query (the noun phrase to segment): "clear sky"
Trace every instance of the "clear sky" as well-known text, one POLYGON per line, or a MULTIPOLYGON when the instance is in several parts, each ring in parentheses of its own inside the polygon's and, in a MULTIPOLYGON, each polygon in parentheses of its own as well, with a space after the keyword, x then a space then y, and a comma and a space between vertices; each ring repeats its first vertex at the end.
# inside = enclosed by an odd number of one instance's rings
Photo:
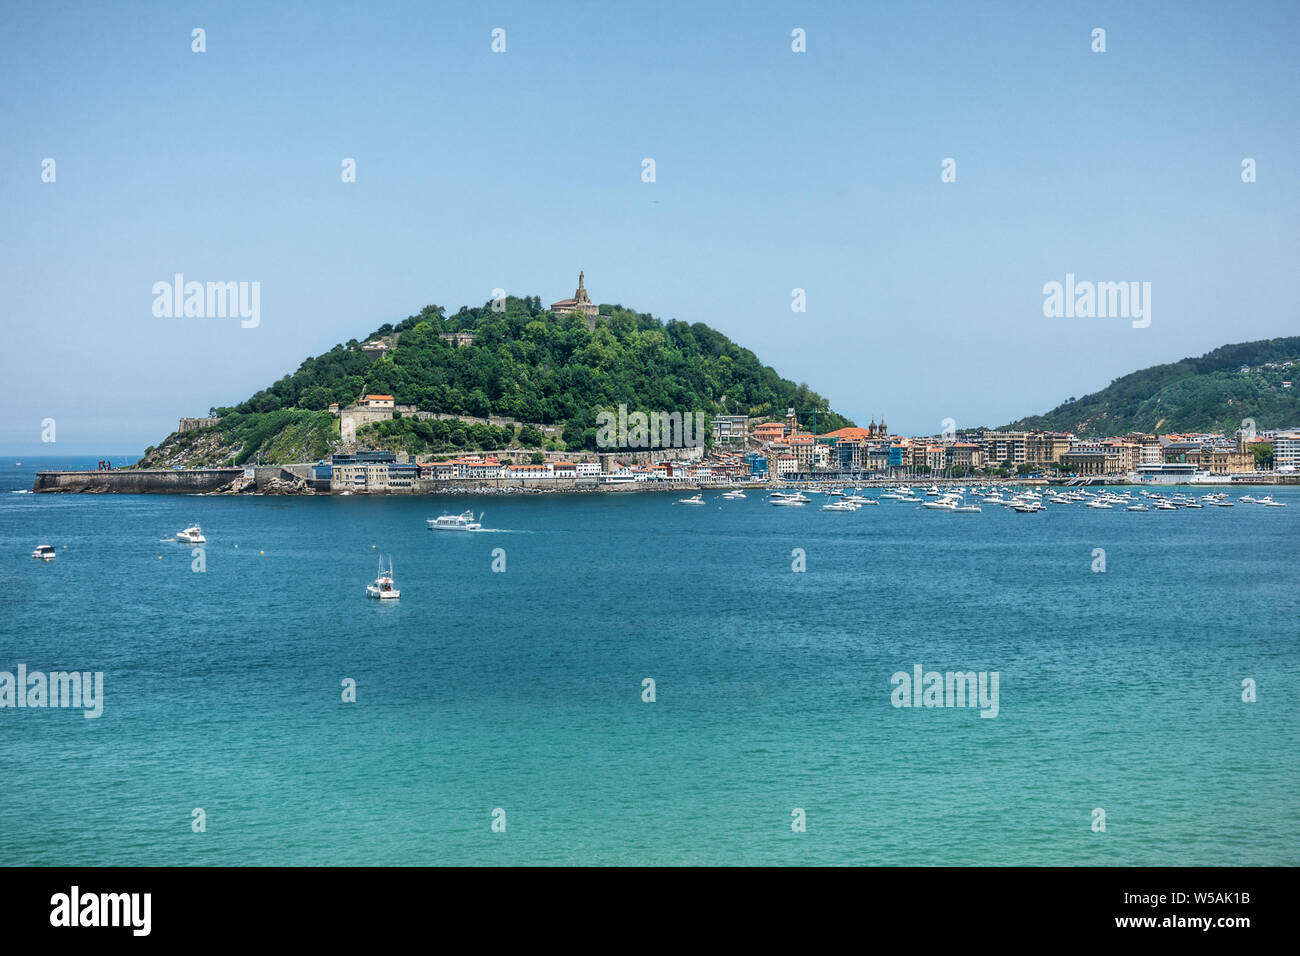
POLYGON ((581 268, 593 299, 716 327, 859 422, 884 415, 893 431, 932 433, 949 417, 960 427, 1001 424, 1097 389, 1123 373, 1235 342, 1297 333, 1297 158, 1300 154, 1300 3, 785 3, 8 3, 0 36, 0 280, 4 283, 2 373, 10 412, 0 418, 0 447, 7 453, 137 453, 175 429, 178 418, 242 400, 315 354, 431 305, 482 305, 495 287, 548 302, 572 295, 581 268), (1125 319, 1044 318, 1043 285, 1069 273, 1082 280, 1151 282, 1151 326, 1137 330, 1125 319), (260 325, 245 330, 236 319, 154 317, 152 285, 180 272, 189 280, 261 282, 260 325), (56 420, 57 446, 39 442, 44 418, 56 420), (956 159, 957 182, 941 183, 941 162, 956 159), (1257 182, 1241 182, 1244 157, 1257 161, 1257 182), (357 182, 341 182, 343 159, 356 159, 357 182), (806 289, 807 312, 792 312, 792 289, 806 289), (193 28, 206 30, 206 53, 191 52, 193 28), (1095 27, 1106 29, 1106 53, 1091 52, 1095 27), (791 51, 793 29, 806 30, 806 53, 791 51), (656 182, 642 182, 643 158, 655 159, 656 182), (490 51, 496 27, 506 30, 506 52, 490 51), (55 159, 55 182, 42 182, 43 159, 55 159))

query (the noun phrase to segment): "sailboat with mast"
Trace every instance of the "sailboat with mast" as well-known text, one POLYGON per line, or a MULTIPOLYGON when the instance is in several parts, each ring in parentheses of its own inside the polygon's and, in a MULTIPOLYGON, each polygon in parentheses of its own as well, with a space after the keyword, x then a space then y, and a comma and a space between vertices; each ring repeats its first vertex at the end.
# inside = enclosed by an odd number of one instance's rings
POLYGON ((393 600, 400 598, 400 592, 395 586, 391 558, 390 556, 387 570, 385 570, 382 556, 379 560, 378 574, 374 582, 366 587, 367 597, 383 600, 393 600))

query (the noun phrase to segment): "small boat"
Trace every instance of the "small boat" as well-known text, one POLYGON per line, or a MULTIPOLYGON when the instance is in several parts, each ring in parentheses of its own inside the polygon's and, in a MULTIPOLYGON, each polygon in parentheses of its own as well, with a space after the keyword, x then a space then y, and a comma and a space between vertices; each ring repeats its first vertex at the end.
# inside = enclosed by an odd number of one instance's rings
POLYGON ((955 511, 957 507, 957 501, 950 497, 945 497, 938 500, 922 502, 924 508, 930 510, 955 511))
POLYGON ((1161 510, 1176 511, 1178 507, 1166 500, 1160 500, 1155 505, 1155 510, 1161 510))
POLYGON ((1217 507, 1222 507, 1231 508, 1235 506, 1235 503, 1227 500, 1219 500, 1216 504, 1217 507))
POLYGON ((400 592, 395 586, 393 575, 391 558, 386 572, 383 566, 382 557, 379 562, 379 567, 376 579, 373 583, 367 586, 366 591, 368 597, 384 600, 396 599, 400 597, 400 592))
POLYGON ((832 501, 822 506, 821 510, 843 512, 855 512, 860 506, 856 504, 845 501, 832 501))
POLYGON ((196 524, 176 533, 176 540, 179 542, 184 542, 200 544, 206 542, 206 539, 202 533, 200 527, 196 524))
POLYGON ((1144 512, 1149 511, 1148 506, 1141 503, 1130 505, 1125 508, 1126 511, 1135 512, 1144 512))
POLYGON ((774 506, 803 506, 807 504, 809 499, 799 494, 793 495, 788 495, 781 492, 774 492, 769 496, 768 503, 774 506))
POLYGON ((1102 499, 1095 499, 1088 502, 1086 507, 1096 509, 1110 510, 1113 506, 1109 501, 1102 499))
POLYGON ((1023 499, 1012 504, 1013 510, 1020 513, 1034 513, 1046 510, 1045 506, 1040 502, 1032 500, 1024 501, 1023 499))
POLYGON ((427 519, 428 530, 477 531, 481 529, 481 514, 480 521, 475 521, 473 511, 467 511, 457 515, 444 514, 434 519, 427 519))
POLYGON ((721 498, 728 500, 735 500, 746 499, 746 496, 743 491, 736 489, 725 493, 721 498))
POLYGON ((1271 496, 1267 496, 1258 500, 1257 503, 1266 507, 1285 507, 1288 505, 1284 502, 1275 501, 1271 496))
POLYGON ((41 559, 47 561, 53 560, 56 556, 56 551, 50 544, 41 544, 32 553, 32 558, 41 559))
POLYGON ((707 504, 703 499, 701 494, 697 494, 695 495, 684 499, 680 499, 675 503, 679 504, 692 505, 702 505, 707 504))
POLYGON ((976 504, 969 504, 961 503, 954 509, 954 513, 982 513, 982 508, 976 504))
POLYGON ((858 505, 875 506, 879 506, 879 501, 870 497, 858 495, 847 495, 844 500, 850 503, 858 505))

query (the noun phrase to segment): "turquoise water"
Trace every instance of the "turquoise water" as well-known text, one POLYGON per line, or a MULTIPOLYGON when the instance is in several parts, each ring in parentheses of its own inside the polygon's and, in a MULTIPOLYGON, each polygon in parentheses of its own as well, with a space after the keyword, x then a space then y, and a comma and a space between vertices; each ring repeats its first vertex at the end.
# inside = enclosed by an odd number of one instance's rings
POLYGON ((995 508, 964 517, 891 504, 847 514, 767 507, 758 499, 679 508, 670 494, 504 498, 324 498, 12 495, 46 462, 0 463, 0 669, 103 671, 104 716, 89 721, 74 709, 0 709, 0 859, 9 864, 1293 864, 1300 862, 1299 657, 1295 604, 1300 538, 1300 488, 1263 488, 1290 507, 1135 513, 1058 506, 1033 516, 995 508), (926 669, 999 672, 999 716, 968 708, 893 708, 890 676, 921 663, 926 669), (383 607, 363 596, 380 554, 392 556, 402 600, 383 607), (486 513, 483 534, 428 533, 424 519, 468 507, 486 513), (206 531, 206 572, 193 572, 190 547, 158 540, 195 521, 206 531), (43 541, 60 551, 50 565, 27 556, 43 541), (1242 703, 1241 680, 1257 681, 1259 702, 1242 703), (1090 830, 1093 808, 1106 810, 1106 833, 1090 830), (192 809, 206 811, 206 833, 191 832, 192 809), (343 679, 357 681, 356 703, 341 701, 343 679), (806 811, 807 832, 792 832, 792 809, 806 811), (806 551, 806 573, 791 572, 794 548, 806 551), (1092 573, 1094 548, 1106 550, 1106 573, 1092 573), (645 677, 656 680, 656 702, 641 702, 645 677), (492 572, 493 548, 505 549, 506 572, 492 572), (506 811, 506 833, 492 832, 493 809, 506 811))

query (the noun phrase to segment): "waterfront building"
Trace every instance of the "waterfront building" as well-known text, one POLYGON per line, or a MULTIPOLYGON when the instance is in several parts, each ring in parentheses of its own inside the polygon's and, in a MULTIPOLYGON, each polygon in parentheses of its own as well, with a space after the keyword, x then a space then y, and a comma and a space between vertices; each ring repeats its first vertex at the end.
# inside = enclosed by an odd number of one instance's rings
POLYGON ((575 468, 575 472, 578 477, 593 477, 598 476, 601 472, 601 464, 597 461, 584 461, 576 463, 575 468))
POLYGON ((983 460, 983 453, 981 445, 974 442, 956 442, 945 446, 945 464, 946 468, 961 467, 968 469, 982 466, 983 460))
POLYGON ((714 444, 729 444, 742 443, 746 440, 749 416, 730 415, 715 415, 712 421, 714 444))
POLYGON ((754 438, 760 442, 783 442, 788 436, 787 427, 784 423, 777 421, 758 424, 754 430, 754 438))
POLYGON ((385 394, 367 394, 356 404, 360 408, 385 409, 394 409, 394 396, 385 394))
POLYGON ((1290 473, 1300 468, 1300 429, 1289 429, 1276 432, 1272 442, 1274 451, 1274 470, 1290 473))

